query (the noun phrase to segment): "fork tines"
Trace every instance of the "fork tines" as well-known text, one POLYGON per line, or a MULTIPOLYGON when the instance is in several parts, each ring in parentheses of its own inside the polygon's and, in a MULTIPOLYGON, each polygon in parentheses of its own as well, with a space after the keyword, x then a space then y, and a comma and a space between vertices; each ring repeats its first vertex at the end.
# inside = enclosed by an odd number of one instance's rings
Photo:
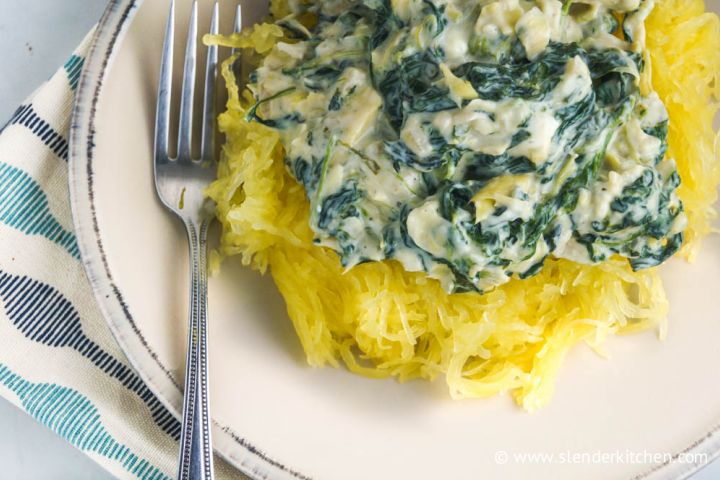
MULTIPOLYGON (((156 118, 155 155, 155 163, 163 163, 176 160, 180 163, 185 164, 195 161, 212 161, 215 156, 215 127, 216 121, 215 98, 215 87, 217 75, 218 53, 217 45, 208 46, 206 61, 200 156, 199 160, 192 158, 192 138, 193 108, 196 78, 198 19, 198 1, 193 2, 189 24, 185 55, 180 105, 177 151, 175 158, 171 158, 168 148, 172 85, 175 2, 171 0, 163 47, 159 82, 156 118)), ((217 1, 213 8, 212 17, 209 34, 219 34, 219 5, 217 1)), ((241 28, 241 6, 237 5, 234 31, 239 32, 241 28)))

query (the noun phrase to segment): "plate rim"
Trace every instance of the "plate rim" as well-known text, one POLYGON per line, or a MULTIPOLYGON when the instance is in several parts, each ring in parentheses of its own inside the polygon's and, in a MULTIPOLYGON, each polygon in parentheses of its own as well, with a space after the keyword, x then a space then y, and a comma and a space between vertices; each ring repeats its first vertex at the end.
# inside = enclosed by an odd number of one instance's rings
MULTIPOLYGON (((97 303, 104 319, 129 362, 149 388, 175 417, 180 419, 182 404, 180 387, 143 337, 132 316, 120 290, 114 281, 104 249, 95 209, 93 179, 93 156, 97 107, 108 71, 134 17, 144 0, 110 0, 99 22, 87 55, 76 93, 71 119, 69 142, 69 170, 68 181, 72 216, 83 266, 97 303)), ((214 451, 234 467, 254 479, 310 480, 309 476, 298 471, 267 455, 241 436, 233 432, 231 428, 213 420, 214 451)), ((631 480, 656 480, 685 479, 720 457, 720 424, 713 426, 702 436, 685 448, 675 453, 671 459, 634 476, 631 480), (684 454, 706 454, 707 463, 680 463, 677 458, 684 454)))

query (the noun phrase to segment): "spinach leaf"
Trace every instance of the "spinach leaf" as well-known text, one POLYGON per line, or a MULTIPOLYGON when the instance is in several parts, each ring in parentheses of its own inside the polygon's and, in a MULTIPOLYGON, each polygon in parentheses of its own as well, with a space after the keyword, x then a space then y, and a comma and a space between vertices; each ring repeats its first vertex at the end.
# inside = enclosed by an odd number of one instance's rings
POLYGON ((320 178, 323 165, 322 161, 316 161, 311 163, 300 157, 296 157, 290 164, 293 175, 305 188, 306 192, 311 192, 316 190, 320 178))
POLYGON ((264 123, 268 121, 261 118, 257 115, 257 110, 259 106, 265 103, 289 94, 295 91, 297 89, 294 87, 288 87, 268 97, 261 99, 256 99, 256 101, 250 108, 247 113, 245 117, 246 121, 250 121, 254 120, 260 123, 264 123))
POLYGON ((601 224, 597 234, 576 235, 576 240, 587 248, 589 256, 595 261, 600 261, 606 258, 609 253, 617 253, 628 258, 633 269, 637 270, 654 266, 660 264, 676 252, 683 243, 683 232, 671 234, 675 219, 682 213, 683 207, 681 203, 671 206, 671 200, 680 181, 679 177, 675 171, 665 179, 661 179, 656 169, 648 169, 633 182, 624 188, 620 196, 611 203, 611 211, 622 214, 621 221, 611 224, 606 220, 601 224), (654 210, 650 210, 651 198, 654 194, 660 196, 654 210), (660 241, 650 243, 651 238, 660 241))
POLYGON ((667 137, 668 133, 668 120, 665 120, 652 127, 647 128, 643 129, 644 133, 653 136, 657 138, 661 141, 661 147, 659 152, 655 160, 655 165, 657 165, 664 157, 667 151, 668 147, 667 137))
POLYGON ((440 215, 448 221, 453 222, 456 214, 460 209, 470 213, 474 219, 475 209, 474 205, 471 201, 473 194, 472 190, 462 183, 457 183, 449 181, 445 181, 441 185, 438 190, 439 209, 440 215))
POLYGON ((535 275, 540 272, 540 271, 544 265, 545 260, 547 259, 547 254, 543 258, 531 266, 525 271, 519 274, 519 278, 524 279, 531 277, 535 275))
POLYGON ((433 148, 433 153, 422 158, 417 156, 402 140, 384 141, 384 151, 391 160, 396 171, 400 172, 400 166, 404 165, 423 172, 429 172, 450 164, 456 165, 462 153, 456 146, 447 143, 444 138, 438 131, 433 128, 423 125, 427 131, 429 142, 433 148))
POLYGON ((635 271, 659 265, 676 253, 682 245, 684 238, 683 231, 668 238, 666 244, 660 248, 655 250, 651 249, 646 245, 634 256, 630 258, 630 262, 631 266, 635 271))
POLYGON ((508 149, 510 149, 530 138, 531 134, 527 129, 521 128, 514 134, 509 145, 508 149))
POLYGON ((307 28, 295 18, 293 16, 289 16, 284 18, 277 21, 276 24, 283 28, 286 31, 285 36, 292 39, 305 40, 309 39, 311 35, 307 28))
POLYGON ((611 49, 598 50, 592 49, 584 53, 584 59, 587 64, 592 79, 595 80, 612 72, 616 72, 620 70, 624 70, 628 65, 628 55, 620 50, 611 48, 611 49))
POLYGON ((466 154, 469 158, 466 165, 462 178, 465 182, 471 180, 486 181, 502 175, 509 175, 533 172, 536 168, 535 164, 525 156, 511 156, 506 152, 501 155, 495 156, 482 153, 478 153, 466 154))
POLYGON ((370 27, 369 51, 376 49, 389 37, 390 33, 396 31, 404 26, 403 22, 394 14, 390 0, 366 0, 364 1, 354 2, 348 11, 344 12, 341 16, 350 18, 354 25, 362 20, 367 23, 370 27))
POLYGON ((362 196, 362 192, 358 189, 357 182, 351 181, 345 184, 340 190, 323 198, 318 214, 317 224, 320 229, 327 229, 331 224, 335 224, 335 228, 328 230, 334 235, 336 235, 339 223, 346 218, 359 216, 359 211, 355 204, 362 196))
POLYGON ((644 206, 652 191, 655 178, 653 170, 647 169, 632 183, 624 188, 621 194, 611 202, 610 207, 613 212, 626 213, 634 205, 644 206))
POLYGON ((447 23, 447 21, 444 15, 445 5, 438 6, 431 0, 422 0, 424 5, 422 11, 426 14, 432 15, 435 21, 435 36, 439 35, 444 29, 447 23))
POLYGON ((467 274, 468 270, 467 265, 464 270, 464 271, 460 269, 458 263, 451 262, 446 259, 442 258, 433 257, 433 260, 438 263, 446 265, 451 271, 454 277, 454 286, 453 293, 480 292, 480 291, 473 281, 473 279, 467 274))
POLYGON ((305 120, 302 118, 298 112, 294 112, 277 118, 271 119, 265 119, 260 117, 255 113, 251 119, 272 128, 281 129, 286 128, 289 124, 298 123, 304 123, 305 120))
POLYGON ((398 133, 404 124, 408 114, 415 112, 436 112, 456 108, 455 102, 449 98, 447 88, 435 83, 442 77, 437 58, 438 52, 426 51, 405 58, 394 68, 384 73, 378 81, 376 87, 383 98, 384 110, 392 126, 398 133))
POLYGON ((444 152, 435 153, 426 157, 420 158, 411 150, 407 146, 401 139, 396 141, 384 141, 384 151, 391 160, 396 171, 400 171, 400 166, 405 165, 421 171, 427 172, 439 167, 448 162, 451 157, 450 155, 445 155, 444 152))
POLYGON ((572 127, 576 127, 575 134, 569 142, 570 146, 574 146, 576 140, 590 127, 597 131, 597 125, 588 125, 592 116, 596 113, 595 98, 595 94, 592 92, 579 102, 565 106, 557 110, 555 114, 556 119, 560 121, 560 125, 556 131, 554 139, 558 140, 572 127))
POLYGON ((489 228, 480 223, 467 225, 466 224, 465 229, 469 238, 473 240, 483 255, 488 258, 498 259, 498 256, 501 255, 504 247, 504 242, 502 237, 507 238, 509 230, 509 225, 502 225, 497 228, 489 228))
POLYGON ((602 79, 596 82, 595 90, 598 102, 600 106, 613 106, 625 102, 635 88, 634 81, 634 77, 626 73, 612 72, 600 78, 602 79))
POLYGON ((328 110, 331 111, 336 111, 340 110, 341 107, 343 102, 342 103, 342 98, 339 90, 337 88, 331 99, 328 105, 328 110))
POLYGON ((330 88, 337 80, 344 71, 351 63, 349 60, 344 60, 334 64, 324 65, 316 69, 305 73, 303 80, 304 85, 309 89, 313 91, 321 91, 330 88))
POLYGON ((467 79, 474 87, 481 99, 497 101, 507 98, 539 99, 548 93, 558 84, 564 73, 567 62, 576 55, 584 55, 584 50, 575 43, 565 44, 552 42, 544 52, 535 61, 530 61, 523 57, 513 57, 512 61, 507 63, 490 63, 468 62, 452 70, 456 76, 467 79))

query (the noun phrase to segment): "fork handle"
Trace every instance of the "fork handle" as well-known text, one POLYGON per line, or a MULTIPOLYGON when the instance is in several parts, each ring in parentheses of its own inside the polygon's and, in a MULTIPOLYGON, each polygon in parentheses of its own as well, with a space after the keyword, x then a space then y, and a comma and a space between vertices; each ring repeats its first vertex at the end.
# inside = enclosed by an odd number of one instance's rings
POLYGON ((180 461, 178 473, 178 480, 213 480, 213 457, 212 453, 209 410, 207 337, 207 234, 209 222, 204 220, 199 226, 192 221, 186 219, 185 224, 189 240, 191 277, 190 294, 189 323, 182 430, 180 442, 180 461))

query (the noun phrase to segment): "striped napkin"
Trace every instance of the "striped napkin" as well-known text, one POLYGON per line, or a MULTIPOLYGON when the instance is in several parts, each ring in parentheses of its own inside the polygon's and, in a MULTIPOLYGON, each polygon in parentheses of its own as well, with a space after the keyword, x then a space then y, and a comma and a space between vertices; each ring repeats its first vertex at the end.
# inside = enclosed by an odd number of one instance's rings
MULTIPOLYGON (((62 68, 17 110, 0 132, 0 394, 82 451, 118 478, 169 479, 174 477, 179 447, 180 424, 164 407, 133 370, 101 316, 83 269, 73 228, 67 183, 68 167, 68 131, 74 95, 91 38, 92 31, 62 68)), ((246 478, 223 461, 216 459, 216 477, 221 480, 246 478)))

